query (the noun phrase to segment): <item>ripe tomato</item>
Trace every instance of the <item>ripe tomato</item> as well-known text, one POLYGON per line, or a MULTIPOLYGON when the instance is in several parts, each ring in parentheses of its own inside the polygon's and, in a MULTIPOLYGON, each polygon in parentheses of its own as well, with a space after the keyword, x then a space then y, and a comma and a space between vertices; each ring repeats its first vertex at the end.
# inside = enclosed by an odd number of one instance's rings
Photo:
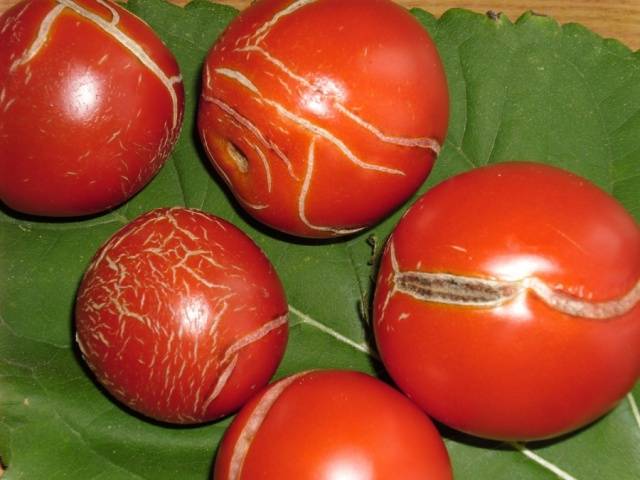
POLYGON ((581 177, 543 164, 513 162, 488 166, 451 178, 426 193, 405 215, 388 241, 381 265, 375 299, 375 336, 384 363, 396 383, 431 416, 459 430, 494 439, 526 440, 546 438, 579 428, 607 412, 631 389, 640 373, 640 231, 634 219, 611 197, 581 177))
POLYGON ((282 286, 271 264, 258 247, 243 233, 228 222, 196 210, 174 208, 153 210, 139 217, 117 232, 97 253, 85 274, 79 289, 76 305, 77 342, 85 360, 98 379, 112 395, 133 409, 155 419, 178 423, 196 423, 215 419, 236 410, 253 394, 254 389, 263 387, 273 374, 283 355, 287 337, 287 304, 282 286))
POLYGON ((0 19, 0 200, 13 209, 30 214, 52 216, 75 216, 100 212, 119 204, 137 193, 160 169, 177 139, 182 122, 184 95, 180 72, 174 57, 147 25, 120 6, 105 0, 26 0, 9 9, 0 19))
POLYGON ((284 232, 307 237, 326 237, 349 234, 374 224, 406 200, 424 182, 445 137, 448 119, 448 93, 445 75, 436 48, 423 27, 405 10, 389 0, 261 0, 249 6, 229 27, 214 46, 206 59, 198 120, 200 135, 211 161, 243 207, 258 220, 284 232))
POLYGON ((451 480, 452 476, 448 455, 439 434, 429 419, 414 405, 398 392, 382 382, 362 373, 330 370, 300 373, 284 379, 272 385, 250 400, 240 412, 226 432, 218 452, 213 479, 218 480, 271 480, 292 479, 335 480, 342 479, 359 480, 382 479, 425 480, 451 480))

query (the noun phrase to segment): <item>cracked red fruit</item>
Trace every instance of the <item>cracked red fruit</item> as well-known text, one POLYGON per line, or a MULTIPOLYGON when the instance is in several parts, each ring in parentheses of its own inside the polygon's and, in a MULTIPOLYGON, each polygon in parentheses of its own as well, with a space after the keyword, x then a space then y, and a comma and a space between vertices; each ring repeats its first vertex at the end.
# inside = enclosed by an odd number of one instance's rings
POLYGON ((445 136, 448 120, 448 93, 445 75, 437 50, 424 28, 406 10, 389 0, 264 0, 253 3, 231 24, 211 50, 205 63, 198 119, 199 132, 210 161, 246 211, 256 219, 276 229, 303 237, 329 237, 354 233, 383 219, 415 192, 428 175, 445 136))
POLYGON ((452 475, 448 455, 438 432, 426 415, 401 394, 379 380, 359 372, 331 370, 298 373, 286 378, 268 387, 249 401, 238 414, 224 436, 218 452, 213 476, 214 480, 262 480, 305 479, 324 480, 353 479, 452 480, 452 475))
POLYGON ((374 305, 375 338, 384 364, 399 387, 432 416, 454 428, 480 436, 508 440, 544 439, 577 429, 600 417, 626 395, 640 375, 640 228, 617 201, 588 181, 558 168, 527 162, 510 162, 484 167, 453 177, 429 191, 409 209, 390 237, 381 263, 374 305))
POLYGON ((139 217, 118 231, 98 251, 83 278, 76 300, 76 338, 84 359, 102 385, 116 398, 131 408, 149 417, 167 422, 190 424, 212 420, 235 411, 258 389, 267 384, 282 358, 287 340, 287 304, 282 286, 274 269, 264 254, 245 234, 228 222, 196 210, 180 208, 154 210, 139 217))
POLYGON ((179 68, 173 56, 149 26, 121 7, 107 0, 27 0, 16 5, 0 16, 0 201, 22 213, 49 216, 76 216, 97 213, 118 205, 142 189, 160 169, 176 141, 182 124, 184 95, 179 68))

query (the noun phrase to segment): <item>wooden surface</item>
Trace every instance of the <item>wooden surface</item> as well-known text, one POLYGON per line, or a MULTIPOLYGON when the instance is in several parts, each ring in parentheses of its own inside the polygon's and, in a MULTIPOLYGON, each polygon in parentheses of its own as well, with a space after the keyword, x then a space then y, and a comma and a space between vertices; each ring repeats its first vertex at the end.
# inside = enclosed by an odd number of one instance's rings
MULTIPOLYGON (((489 11, 502 12, 514 20, 524 12, 530 10, 553 17, 561 23, 578 22, 605 37, 617 38, 634 50, 640 49, 640 0, 491 0, 487 1, 475 0, 466 1, 446 0, 396 0, 401 4, 411 7, 417 6, 425 9, 436 15, 440 15, 446 10, 453 7, 465 8, 483 13, 489 11)), ((247 6, 251 0, 217 0, 221 3, 225 3, 240 8, 247 6)), ((0 12, 17 2, 17 0, 0 0, 0 12)), ((188 0, 172 0, 176 3, 185 4, 188 0)))

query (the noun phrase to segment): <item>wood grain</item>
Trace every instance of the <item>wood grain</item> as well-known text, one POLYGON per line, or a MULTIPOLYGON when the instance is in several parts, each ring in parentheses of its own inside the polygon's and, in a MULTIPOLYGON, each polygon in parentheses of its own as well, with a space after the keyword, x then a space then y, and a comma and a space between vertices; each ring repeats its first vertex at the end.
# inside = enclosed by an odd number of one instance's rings
MULTIPOLYGON (((529 10, 554 17, 561 23, 577 22, 582 24, 604 37, 616 38, 626 44, 634 50, 640 49, 640 0, 492 0, 488 1, 476 0, 463 1, 449 0, 396 0, 401 4, 410 7, 421 7, 438 16, 448 9, 454 7, 464 8, 483 13, 490 10, 503 13, 513 20, 517 18, 523 13, 529 10)), ((219 0, 219 2, 243 8, 250 4, 252 0, 219 0)), ((0 13, 18 1, 16 0, 0 0, 0 13)), ((186 4, 188 0, 171 0, 175 3, 186 4)))

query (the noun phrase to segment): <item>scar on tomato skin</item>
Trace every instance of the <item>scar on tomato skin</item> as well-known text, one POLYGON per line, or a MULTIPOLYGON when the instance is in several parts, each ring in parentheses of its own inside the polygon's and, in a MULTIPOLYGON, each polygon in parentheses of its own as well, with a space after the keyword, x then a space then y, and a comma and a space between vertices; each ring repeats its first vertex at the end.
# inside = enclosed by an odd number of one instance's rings
POLYGON ((231 158, 238 171, 244 174, 249 171, 249 163, 247 157, 236 146, 233 142, 227 141, 227 148, 226 148, 229 158, 231 158))
POLYGON ((259 28, 248 37, 247 43, 259 44, 267 37, 273 28, 280 20, 282 18, 290 15, 301 8, 309 4, 316 2, 318 0, 296 0, 283 9, 276 12, 273 17, 268 20, 259 28))
MULTIPOLYGON (((216 73, 232 79, 238 82, 247 88, 256 95, 267 105, 273 108, 282 117, 286 119, 317 137, 325 139, 337 149, 351 162, 363 169, 376 171, 387 174, 405 176, 406 174, 403 170, 375 164, 367 163, 360 158, 348 147, 346 143, 335 135, 329 130, 319 126, 305 118, 290 111, 283 106, 278 102, 263 96, 259 89, 245 76, 240 72, 224 68, 218 68, 216 73)), ((215 97, 203 96, 204 100, 216 104, 227 113, 240 121, 242 124, 247 126, 255 135, 255 131, 260 132, 260 136, 264 137, 260 131, 248 119, 241 117, 237 112, 227 105, 221 100, 215 97)), ((413 143, 412 139, 404 139, 402 141, 413 143)), ((377 132, 378 130, 371 126, 370 130, 377 132)), ((392 137, 384 137, 389 139, 392 137)))
POLYGON ((312 178, 315 160, 315 149, 316 137, 313 137, 310 143, 307 159, 307 170, 298 199, 298 215, 303 224, 313 230, 329 232, 336 235, 345 235, 358 232, 364 229, 366 227, 360 227, 352 229, 340 229, 312 224, 308 219, 306 215, 306 201, 312 178))
POLYGON ((422 301, 453 305, 487 308, 496 307, 511 301, 522 293, 531 292, 552 309, 568 315, 587 319, 604 320, 624 315, 640 304, 640 280, 624 295, 613 300, 597 302, 582 299, 550 287, 539 278, 529 277, 516 281, 504 281, 438 272, 400 271, 394 246, 391 242, 389 251, 393 270, 392 287, 383 307, 383 313, 391 296, 397 293, 402 293, 422 301))
POLYGON ((202 405, 201 409, 203 414, 205 413, 211 404, 220 394, 226 385, 236 366, 239 356, 240 351, 246 347, 260 340, 273 331, 287 324, 288 320, 288 314, 284 314, 270 321, 265 323, 255 330, 250 332, 237 340, 227 348, 219 365, 225 365, 225 366, 216 383, 212 392, 206 399, 202 405))
POLYGON ((257 433, 270 410, 284 391, 295 381, 302 376, 311 373, 307 371, 296 374, 279 381, 271 386, 264 394, 251 413, 238 437, 232 451, 229 467, 229 474, 226 480, 239 480, 241 477, 243 466, 250 447, 257 433))
MULTIPOLYGON (((273 151, 276 155, 285 165, 290 175, 297 180, 298 178, 294 172, 292 163, 288 157, 281 151, 277 145, 267 139, 258 127, 225 102, 218 98, 205 95, 202 97, 204 101, 215 105, 220 109, 240 126, 245 129, 250 133, 266 148, 273 151)), ((265 163, 265 167, 268 171, 266 175, 268 179, 271 178, 270 165, 265 163)))
POLYGON ((120 20, 117 10, 102 0, 98 0, 98 3, 106 7, 112 15, 111 21, 106 20, 101 16, 71 0, 55 0, 57 4, 42 20, 39 32, 31 45, 18 60, 14 61, 10 68, 11 72, 32 60, 45 44, 52 26, 66 7, 85 19, 94 23, 104 32, 109 35, 133 54, 150 72, 154 74, 168 91, 173 109, 173 130, 179 126, 179 112, 178 100, 174 85, 182 81, 181 75, 169 77, 149 55, 140 44, 117 27, 120 20))
POLYGON ((47 41, 50 31, 55 21, 66 7, 62 4, 58 4, 50 10, 40 23, 40 27, 36 36, 28 49, 24 52, 22 56, 14 61, 9 68, 9 72, 12 73, 19 67, 31 61, 40 51, 47 41))
MULTIPOLYGON (((435 139, 427 137, 401 137, 386 134, 374 125, 344 106, 342 99, 331 93, 323 91, 321 93, 331 99, 336 109, 352 121, 372 134, 382 142, 407 147, 414 147, 433 150, 434 154, 438 155, 441 149, 441 145, 435 139)), ((272 55, 265 49, 255 45, 251 45, 236 49, 239 52, 257 53, 264 57, 267 61, 273 65, 287 76, 305 88, 312 90, 318 90, 318 87, 302 76, 297 74, 293 71, 282 61, 272 55)), ((237 80, 256 94, 259 94, 257 87, 241 74, 237 80)), ((232 77, 230 69, 218 69, 218 73, 224 73, 220 70, 225 70, 228 77, 232 77)), ((290 91, 289 86, 284 83, 282 84, 290 91)), ((233 74, 236 76, 237 72, 233 74)))

